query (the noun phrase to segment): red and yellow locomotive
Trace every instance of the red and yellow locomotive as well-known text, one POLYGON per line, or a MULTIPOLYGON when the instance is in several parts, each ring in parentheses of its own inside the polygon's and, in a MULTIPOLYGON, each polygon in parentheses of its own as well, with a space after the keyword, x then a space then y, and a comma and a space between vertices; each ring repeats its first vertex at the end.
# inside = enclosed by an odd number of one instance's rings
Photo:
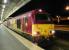
POLYGON ((49 14, 43 10, 41 9, 35 9, 37 10, 33 10, 18 16, 14 18, 8 20, 7 24, 8 26, 8 22, 9 24, 8 28, 9 27, 16 29, 20 29, 19 30, 30 35, 34 38, 34 40, 40 38, 41 37, 48 38, 53 36, 55 32, 54 29, 54 24, 52 24, 51 18, 49 14), (37 37, 38 37, 39 38, 37 38, 37 37))

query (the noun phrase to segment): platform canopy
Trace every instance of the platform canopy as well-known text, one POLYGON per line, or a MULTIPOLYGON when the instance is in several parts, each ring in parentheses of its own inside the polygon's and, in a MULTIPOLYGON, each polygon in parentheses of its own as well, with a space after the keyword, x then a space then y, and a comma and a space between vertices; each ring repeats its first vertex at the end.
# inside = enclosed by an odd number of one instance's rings
POLYGON ((23 6, 29 2, 31 0, 0 0, 0 20, 5 20, 7 18, 16 11, 23 6))

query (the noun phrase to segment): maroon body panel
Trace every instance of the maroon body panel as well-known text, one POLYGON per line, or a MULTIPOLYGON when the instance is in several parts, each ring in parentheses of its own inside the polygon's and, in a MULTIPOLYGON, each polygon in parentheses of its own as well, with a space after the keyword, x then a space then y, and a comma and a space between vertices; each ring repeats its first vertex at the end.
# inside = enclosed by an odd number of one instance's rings
POLYGON ((37 13, 43 13, 43 12, 40 12, 38 11, 39 9, 30 11, 22 15, 20 18, 21 21, 21 29, 23 32, 26 32, 28 34, 32 35, 32 24, 35 24, 36 21, 35 21, 35 16, 37 13), (27 21, 25 21, 25 18, 27 18, 27 21), (26 16, 26 17, 25 17, 26 16))

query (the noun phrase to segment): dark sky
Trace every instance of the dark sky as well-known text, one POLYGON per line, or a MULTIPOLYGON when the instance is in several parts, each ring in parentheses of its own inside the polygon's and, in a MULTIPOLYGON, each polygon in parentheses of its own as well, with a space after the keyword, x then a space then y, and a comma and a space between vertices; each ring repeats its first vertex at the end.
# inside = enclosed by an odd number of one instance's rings
POLYGON ((33 0, 21 8, 13 14, 10 16, 12 17, 16 16, 25 12, 27 12, 34 9, 40 8, 44 9, 49 13, 53 15, 55 15, 68 16, 69 14, 69 12, 64 9, 66 5, 68 5, 69 4, 69 0, 33 0))

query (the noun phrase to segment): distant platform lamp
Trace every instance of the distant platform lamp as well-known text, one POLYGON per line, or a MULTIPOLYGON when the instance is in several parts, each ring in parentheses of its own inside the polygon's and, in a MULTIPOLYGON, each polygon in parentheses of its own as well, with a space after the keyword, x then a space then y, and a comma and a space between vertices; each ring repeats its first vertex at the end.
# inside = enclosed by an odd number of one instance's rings
POLYGON ((65 7, 65 10, 69 11, 69 5, 65 7))
POLYGON ((56 16, 58 20, 57 20, 59 24, 60 20, 60 16, 56 16))

